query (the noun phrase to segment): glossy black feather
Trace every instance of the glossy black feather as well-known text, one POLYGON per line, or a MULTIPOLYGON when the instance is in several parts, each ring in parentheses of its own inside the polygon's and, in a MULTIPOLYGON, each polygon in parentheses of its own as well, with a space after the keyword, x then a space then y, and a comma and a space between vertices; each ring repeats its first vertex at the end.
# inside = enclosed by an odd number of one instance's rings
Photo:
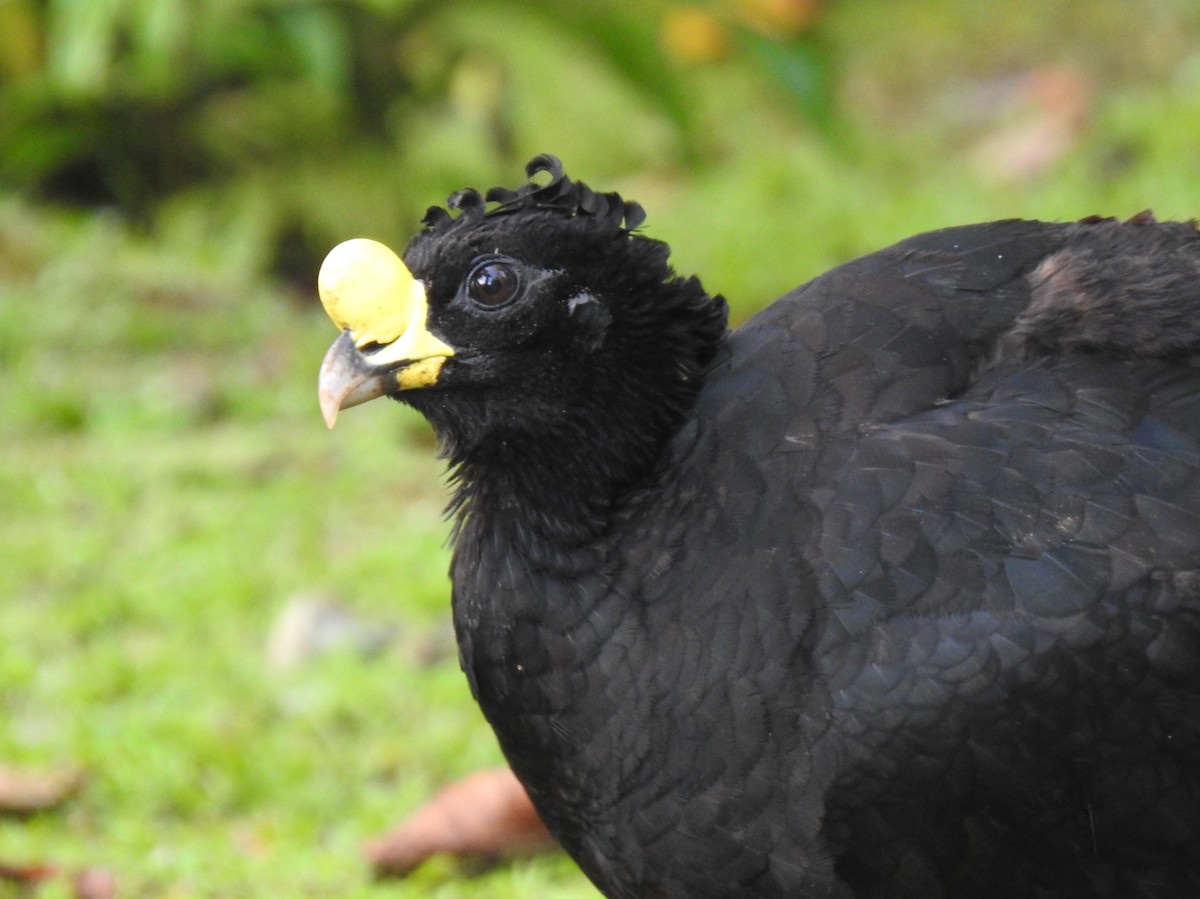
POLYGON ((457 200, 461 215, 435 214, 405 256, 430 293, 431 327, 459 350, 438 387, 401 394, 433 422, 457 477, 454 612, 464 670, 508 757, 553 832, 605 894, 614 897, 1177 897, 1200 892, 1200 241, 1192 225, 1092 220, 1071 225, 1010 221, 930 232, 837 268, 788 294, 731 335, 724 332, 725 304, 667 268, 665 247, 632 233, 641 209, 567 180, 556 161, 540 160, 551 184, 487 194, 495 209, 457 200), (469 307, 461 283, 481 253, 519 263, 527 295, 500 316, 469 307))

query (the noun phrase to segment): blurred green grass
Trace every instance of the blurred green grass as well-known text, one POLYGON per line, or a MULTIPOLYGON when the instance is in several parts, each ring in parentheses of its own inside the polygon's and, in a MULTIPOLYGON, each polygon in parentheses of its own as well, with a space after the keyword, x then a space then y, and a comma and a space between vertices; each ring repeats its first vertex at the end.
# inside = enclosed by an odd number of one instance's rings
MULTIPOLYGON (((65 212, 8 197, 0 209, 0 763, 48 767, 81 763, 90 773, 84 792, 63 809, 24 820, 0 819, 0 859, 115 870, 124 896, 579 897, 596 895, 564 859, 551 855, 464 880, 449 863, 434 862, 400 885, 373 886, 357 853, 362 839, 386 829, 442 782, 500 758, 449 653, 430 663, 413 645, 445 645, 448 593, 441 471, 423 423, 392 403, 351 411, 328 433, 315 409, 314 373, 333 331, 307 291, 270 280, 258 231, 210 200, 166 213, 150 232, 112 213, 65 212), (398 626, 402 638, 378 658, 332 652, 284 674, 264 664, 266 633, 290 596, 326 592, 363 616, 398 626)), ((894 3, 832 2, 822 32, 839 70, 838 118, 830 132, 807 125, 786 94, 735 60, 695 70, 686 79, 701 155, 686 163, 652 146, 671 124, 614 83, 599 61, 580 66, 582 82, 536 85, 537 60, 516 67, 515 154, 558 151, 573 175, 640 200, 650 212, 646 231, 673 244, 675 265, 731 298, 739 318, 832 264, 925 228, 1009 216, 1070 219, 1095 212, 1128 216, 1149 205, 1165 218, 1199 215, 1200 29, 1190 5, 1161 1, 1141 20, 1122 5, 894 3), (1091 79, 1087 115, 1049 167, 1016 179, 997 179, 978 161, 980 143, 1020 114, 993 100, 1012 77, 1043 67, 1068 67, 1091 79), (618 130, 601 140, 586 103, 567 102, 592 77, 600 81, 605 129, 626 115, 647 130, 630 144, 618 130)), ((446 152, 484 160, 479 186, 488 186, 498 162, 470 144, 480 138, 469 122, 451 117, 422 121, 413 160, 446 152)), ((414 163, 403 208, 442 201, 460 167, 414 163)), ((327 203, 368 204, 367 194, 315 179, 294 185, 327 203)), ((37 895, 64 899, 70 887, 55 880, 37 895)), ((543 65, 565 66, 570 44, 547 55, 543 65)), ((493 8, 476 28, 495 28, 499 14, 493 8)))

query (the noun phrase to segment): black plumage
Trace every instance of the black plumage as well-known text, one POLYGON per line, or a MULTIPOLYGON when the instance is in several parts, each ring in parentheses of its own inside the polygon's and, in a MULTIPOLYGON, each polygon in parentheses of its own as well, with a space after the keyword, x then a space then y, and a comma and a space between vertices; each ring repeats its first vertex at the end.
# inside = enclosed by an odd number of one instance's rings
POLYGON ((455 478, 454 616, 465 674, 505 752, 552 832, 605 894, 614 897, 1175 897, 1200 893, 1200 238, 1192 224, 1090 219, 1072 224, 1008 221, 931 231, 846 264, 796 289, 729 334, 724 301, 668 268, 667 246, 636 234, 641 208, 569 180, 552 157, 538 158, 529 172, 549 171, 549 184, 458 197, 459 214, 433 210, 404 257, 428 297, 427 328, 453 349, 433 382, 402 390, 364 345, 354 364, 430 419, 455 478))

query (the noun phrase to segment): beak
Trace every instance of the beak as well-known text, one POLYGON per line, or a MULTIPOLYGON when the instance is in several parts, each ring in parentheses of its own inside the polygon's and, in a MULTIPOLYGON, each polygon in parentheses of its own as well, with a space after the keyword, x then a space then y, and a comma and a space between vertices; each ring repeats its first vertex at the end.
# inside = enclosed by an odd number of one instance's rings
POLYGON ((320 369, 318 392, 320 407, 327 425, 332 429, 339 411, 397 391, 436 385, 446 358, 455 355, 455 350, 430 332, 427 325, 428 308, 424 286, 415 280, 403 262, 389 249, 374 241, 359 239, 339 244, 325 259, 318 280, 319 293, 326 311, 342 332, 327 353, 320 369))
POLYGON ((328 350, 321 366, 318 384, 318 396, 321 412, 328 427, 333 428, 340 410, 352 407, 383 395, 386 389, 386 374, 376 371, 363 354, 356 348, 353 333, 349 330, 344 330, 328 350))

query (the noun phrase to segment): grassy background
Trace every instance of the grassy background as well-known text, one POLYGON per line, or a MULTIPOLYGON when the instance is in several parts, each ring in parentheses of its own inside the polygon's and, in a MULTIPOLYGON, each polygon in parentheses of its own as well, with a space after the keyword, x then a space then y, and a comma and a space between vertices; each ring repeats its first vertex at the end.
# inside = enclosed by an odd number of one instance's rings
MULTIPOLYGON (((0 859, 112 869, 126 897, 584 897, 596 895, 564 859, 553 855, 464 879, 450 863, 432 862, 403 884, 372 885, 357 852, 361 840, 386 828, 442 782, 500 758, 460 676, 447 633, 442 477, 424 424, 391 403, 350 411, 329 434, 315 409, 314 373, 333 332, 306 288, 273 277, 254 205, 176 196, 149 226, 115 211, 64 210, 10 188, 0 202, 0 763, 52 768, 80 764, 90 773, 84 792, 63 809, 24 820, 0 819, 0 859), (288 673, 273 672, 263 660, 268 631, 290 597, 317 592, 334 597, 359 616, 396 627, 398 639, 372 659, 348 651, 325 654, 288 673)), ((506 61, 511 149, 487 154, 467 103, 410 122, 409 173, 380 172, 381 184, 405 183, 384 224, 366 194, 295 171, 279 189, 325 197, 401 242, 421 208, 462 185, 461 169, 478 162, 477 186, 517 181, 517 159, 545 149, 560 153, 574 175, 644 202, 649 233, 672 243, 676 265, 730 296, 739 317, 831 264, 925 228, 1010 215, 1069 219, 1095 212, 1128 216, 1150 205, 1164 218, 1200 215, 1200 15, 1190 2, 978 3, 831 0, 816 32, 829 67, 832 117, 821 127, 744 53, 683 71, 684 95, 697 145, 693 156, 666 150, 680 140, 670 109, 633 90, 603 56, 575 58, 577 46, 543 22, 544 52, 531 58, 482 57, 506 61), (1047 166, 1001 179, 980 148, 1041 114, 1023 107, 1013 80, 1041 70, 1068 70, 1087 84, 1086 111, 1047 166)), ((503 7, 451 3, 460 29, 505 44, 503 7)), ((47 899, 71 895, 59 879, 38 891, 47 899)), ((467 96, 479 72, 464 62, 467 96)))

